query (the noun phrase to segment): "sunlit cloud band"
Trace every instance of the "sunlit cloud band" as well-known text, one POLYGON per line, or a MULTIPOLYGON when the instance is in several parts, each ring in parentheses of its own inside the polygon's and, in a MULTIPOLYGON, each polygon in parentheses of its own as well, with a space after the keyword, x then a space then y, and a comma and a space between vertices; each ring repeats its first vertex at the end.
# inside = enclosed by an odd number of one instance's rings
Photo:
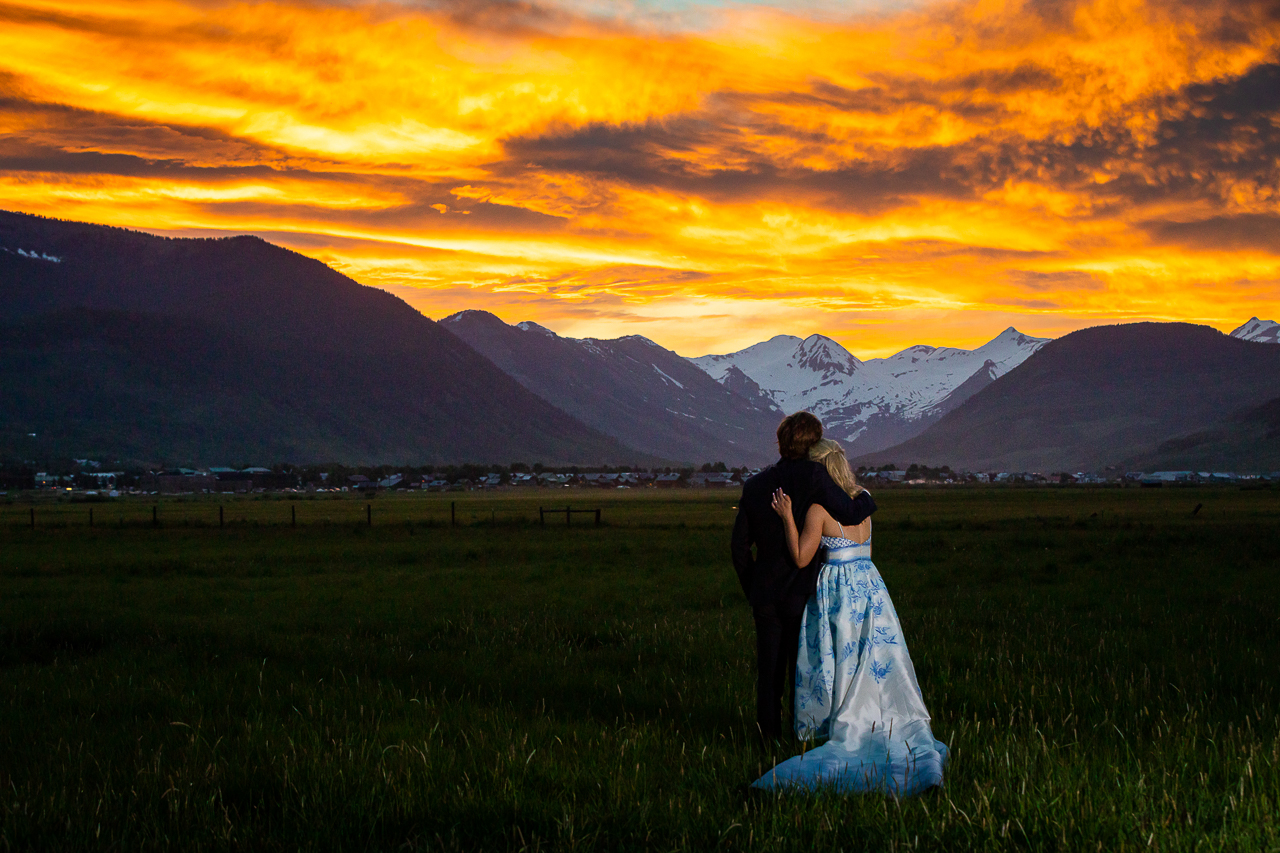
POLYGON ((1280 1, 1040 0, 790 7, 649 4, 638 13, 601 15, 583 3, 223 3, 203 1, 55 2, 0 2, 0 208, 178 234, 256 233, 317 257, 363 282, 392 290, 433 318, 476 307, 580 337, 640 333, 687 355, 731 350, 779 333, 826 332, 860 355, 882 355, 913 343, 977 345, 1010 324, 1039 336, 1132 319, 1188 320, 1228 329, 1254 315, 1280 317, 1280 1))

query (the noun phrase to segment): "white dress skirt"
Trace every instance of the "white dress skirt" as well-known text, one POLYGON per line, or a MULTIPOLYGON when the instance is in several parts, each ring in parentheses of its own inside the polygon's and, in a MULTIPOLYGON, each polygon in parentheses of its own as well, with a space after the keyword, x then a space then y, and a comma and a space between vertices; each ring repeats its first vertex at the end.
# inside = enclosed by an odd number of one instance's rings
POLYGON ((825 555, 816 590, 803 615, 796 678, 795 727, 798 738, 811 743, 826 737, 826 742, 778 764, 752 785, 757 788, 834 789, 842 793, 877 792, 902 797, 942 784, 948 749, 932 735, 929 718, 894 606, 870 554, 870 537, 863 543, 823 536, 825 555))

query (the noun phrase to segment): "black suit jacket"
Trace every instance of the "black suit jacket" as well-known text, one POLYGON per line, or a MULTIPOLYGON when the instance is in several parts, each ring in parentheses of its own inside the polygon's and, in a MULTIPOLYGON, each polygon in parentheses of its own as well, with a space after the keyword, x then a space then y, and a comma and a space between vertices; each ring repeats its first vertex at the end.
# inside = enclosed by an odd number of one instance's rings
POLYGON ((858 525, 875 511, 876 505, 868 492, 862 492, 852 499, 831 478, 824 466, 811 460, 782 460, 745 482, 733 533, 731 547, 734 566, 745 594, 753 607, 773 606, 780 615, 797 615, 802 611, 810 595, 814 592, 821 560, 818 555, 805 567, 795 567, 787 550, 784 525, 771 506, 772 492, 779 487, 790 497, 797 528, 802 529, 808 510, 813 503, 821 504, 840 524, 858 525))

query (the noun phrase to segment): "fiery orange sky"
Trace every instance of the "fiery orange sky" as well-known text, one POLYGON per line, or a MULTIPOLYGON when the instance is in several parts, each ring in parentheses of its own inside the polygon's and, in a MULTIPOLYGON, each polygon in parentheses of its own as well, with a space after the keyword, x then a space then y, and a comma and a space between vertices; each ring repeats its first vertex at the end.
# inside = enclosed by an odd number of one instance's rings
POLYGON ((687 356, 730 351, 780 333, 827 333, 861 356, 883 355, 916 343, 976 346, 1008 326, 1049 337, 1089 325, 1138 319, 1189 320, 1229 330, 1254 315, 1280 320, 1280 0, 1027 0, 799 5, 633 2, 603 15, 595 4, 480 1, 225 3, 208 0, 0 1, 0 208, 175 234, 257 233, 401 296, 432 318, 475 307, 575 336, 644 335, 687 356))

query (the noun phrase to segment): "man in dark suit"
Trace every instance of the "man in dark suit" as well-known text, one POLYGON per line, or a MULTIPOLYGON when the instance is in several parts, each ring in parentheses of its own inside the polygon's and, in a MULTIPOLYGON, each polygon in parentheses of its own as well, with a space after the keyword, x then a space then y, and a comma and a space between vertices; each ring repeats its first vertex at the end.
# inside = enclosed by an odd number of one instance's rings
POLYGON ((857 525, 877 508, 866 491, 852 498, 833 481, 824 466, 808 459, 809 448, 822 438, 822 424, 811 412, 799 412, 784 418, 777 431, 780 461, 749 479, 744 485, 732 537, 732 559, 742 587, 753 609, 757 642, 757 717, 760 733, 766 741, 782 737, 782 703, 789 681, 793 688, 802 613, 810 596, 814 593, 821 562, 821 549, 808 566, 798 567, 792 562, 786 544, 784 524, 771 505, 773 492, 780 487, 790 496, 797 529, 802 529, 810 505, 820 503, 841 525, 857 525))

